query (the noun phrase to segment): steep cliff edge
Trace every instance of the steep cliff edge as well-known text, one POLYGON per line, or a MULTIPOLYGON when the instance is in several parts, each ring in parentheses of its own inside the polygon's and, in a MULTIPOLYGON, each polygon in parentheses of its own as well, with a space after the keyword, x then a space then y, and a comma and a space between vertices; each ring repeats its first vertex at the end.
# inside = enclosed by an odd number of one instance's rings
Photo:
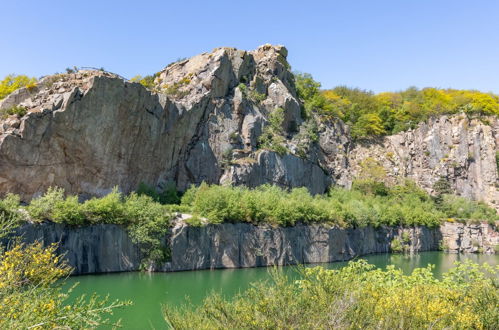
POLYGON ((453 192, 469 198, 484 201, 497 209, 499 204, 497 161, 499 121, 495 118, 470 119, 461 114, 433 118, 414 129, 379 139, 357 142, 352 141, 348 126, 338 120, 322 121, 317 118, 304 116, 287 60, 287 49, 281 46, 264 45, 253 51, 243 51, 232 48, 219 48, 170 65, 155 75, 154 86, 150 89, 107 72, 86 70, 43 78, 35 88, 17 90, 0 102, 0 110, 15 106, 25 107, 27 112, 25 116, 14 115, 0 119, 0 194, 11 192, 20 194, 25 202, 45 192, 49 186, 63 187, 68 194, 78 194, 84 197, 105 195, 116 185, 125 193, 135 190, 141 181, 162 190, 171 181, 181 190, 202 182, 253 186, 269 183, 285 187, 306 187, 313 193, 324 193, 332 183, 349 187, 359 173, 363 160, 372 159, 386 169, 388 182, 408 177, 430 193, 434 193, 434 185, 440 178, 448 182, 453 192), (278 153, 262 144, 262 136, 275 134, 282 150, 278 153), (278 133, 268 131, 276 114, 280 116, 278 133))
POLYGON ((431 194, 435 193, 434 188, 435 183, 441 178, 448 183, 452 191, 459 195, 472 199, 484 201, 493 207, 499 208, 499 193, 498 166, 496 161, 499 139, 499 121, 494 117, 478 119, 471 119, 463 114, 430 119, 428 122, 420 124, 416 129, 390 136, 374 141, 355 144, 349 152, 349 166, 345 172, 344 182, 348 182, 360 172, 360 164, 367 158, 371 158, 378 162, 386 171, 388 181, 394 181, 401 177, 412 179, 421 187, 431 194))
POLYGON ((0 103, 0 110, 16 105, 27 108, 27 114, 20 118, 16 114, 0 122, 0 191, 18 193, 25 201, 42 193, 50 186, 63 187, 67 193, 93 196, 106 194, 116 185, 125 193, 135 189, 141 181, 161 188, 169 181, 175 182, 180 190, 200 182, 219 183, 224 173, 231 167, 238 177, 225 176, 224 182, 236 181, 251 185, 261 184, 255 178, 265 173, 263 181, 290 187, 306 185, 315 193, 323 193, 328 185, 329 179, 316 163, 290 155, 282 158, 267 150, 257 151, 258 139, 271 111, 277 108, 284 109, 283 132, 291 134, 302 122, 300 104, 295 93, 293 77, 287 68, 285 47, 265 45, 250 53, 230 48, 222 48, 170 65, 157 75, 155 91, 150 91, 139 84, 126 81, 115 75, 98 71, 80 71, 76 73, 51 76, 41 80, 36 88, 19 90, 10 95, 0 103), (308 181, 301 176, 303 172, 312 174, 314 181, 308 181))
MULTIPOLYGON (((405 247, 406 252, 433 251, 442 248, 450 252, 468 252, 495 253, 499 242, 499 233, 496 227, 486 223, 476 224, 445 223, 439 228, 416 227, 412 228, 392 227, 344 229, 321 225, 299 225, 292 227, 257 226, 243 223, 210 225, 194 227, 178 222, 167 239, 171 260, 150 269, 156 271, 177 271, 222 268, 244 268, 277 265, 286 265, 343 261, 367 254, 391 252, 391 243, 396 240, 405 247)), ((124 228, 116 225, 96 225, 84 227, 74 227, 51 223, 45 223, 38 225, 25 225, 17 231, 27 243, 39 240, 46 244, 59 243, 59 252, 64 253, 75 274, 84 274, 140 270, 142 257, 137 246, 133 244, 124 228)))

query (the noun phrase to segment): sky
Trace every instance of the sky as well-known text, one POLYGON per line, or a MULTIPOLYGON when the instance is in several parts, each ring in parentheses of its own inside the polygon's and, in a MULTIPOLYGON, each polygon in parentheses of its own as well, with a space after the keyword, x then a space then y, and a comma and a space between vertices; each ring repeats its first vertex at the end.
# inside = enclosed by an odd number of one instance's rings
POLYGON ((126 1, 88 0, 84 1, 34 0, 12 1, 0 0, 0 25, 3 33, 0 42, 0 77, 13 73, 38 77, 64 71, 68 67, 100 67, 128 78, 138 75, 153 74, 178 58, 189 57, 223 46, 252 50, 265 43, 286 45, 289 52, 288 60, 294 71, 308 72, 326 88, 342 85, 370 90, 376 92, 401 90, 411 86, 468 89, 499 93, 499 0, 410 0, 274 1, 270 0, 228 1, 207 0, 203 1, 126 1))

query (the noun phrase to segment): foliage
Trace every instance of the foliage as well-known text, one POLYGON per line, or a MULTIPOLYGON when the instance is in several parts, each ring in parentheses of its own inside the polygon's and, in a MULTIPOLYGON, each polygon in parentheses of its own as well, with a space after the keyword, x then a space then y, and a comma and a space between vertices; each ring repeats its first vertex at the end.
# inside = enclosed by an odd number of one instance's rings
POLYGON ((298 96, 303 100, 305 109, 307 114, 316 113, 324 120, 329 120, 333 118, 340 118, 351 126, 352 138, 359 139, 387 134, 393 134, 410 128, 414 128, 418 123, 426 120, 433 116, 447 114, 464 113, 469 116, 480 116, 499 115, 499 96, 491 93, 485 93, 473 90, 463 90, 428 88, 420 89, 412 87, 400 92, 387 92, 376 94, 369 91, 341 86, 328 90, 320 90, 321 85, 309 74, 296 73, 295 77, 298 96))
POLYGON ((3 80, 0 81, 0 99, 4 98, 11 93, 20 88, 24 87, 31 88, 35 86, 37 81, 35 78, 32 78, 25 75, 19 75, 11 74, 6 76, 3 80))
MULTIPOLYGON (((210 223, 232 222, 269 223, 274 225, 291 226, 299 222, 309 223, 316 222, 323 222, 345 227, 392 225, 400 225, 411 226, 417 225, 438 226, 444 218, 455 217, 456 212, 460 212, 450 198, 445 199, 442 205, 437 205, 430 196, 410 181, 393 187, 382 186, 382 188, 362 190, 356 189, 348 190, 341 188, 334 188, 326 195, 310 195, 305 188, 297 188, 287 191, 275 186, 264 185, 253 189, 242 187, 228 187, 203 184, 198 187, 192 187, 183 195, 181 205, 187 208, 192 212, 207 218, 210 223)), ((498 217, 495 211, 483 204, 471 201, 467 201, 470 211, 460 213, 462 218, 494 222, 498 217)))
POLYGON ((497 329, 499 325, 499 292, 496 278, 498 270, 486 265, 482 266, 470 263, 459 264, 444 275, 442 279, 435 278, 432 272, 431 266, 414 270, 411 275, 404 275, 402 271, 390 265, 386 270, 377 269, 363 260, 358 260, 339 270, 327 270, 321 267, 299 269, 301 280, 294 281, 275 269, 272 274, 272 282, 268 283, 264 282, 254 283, 251 288, 228 300, 214 292, 206 298, 202 306, 195 308, 191 306, 177 307, 165 306, 163 310, 166 321, 175 329, 426 329, 497 329))
POLYGON ((285 145, 285 138, 283 135, 283 130, 282 126, 284 119, 284 109, 280 108, 276 108, 269 114, 268 119, 268 123, 264 126, 262 134, 259 138, 259 146, 260 148, 272 150, 282 155, 287 153, 289 151, 285 145))
POLYGON ((452 190, 449 181, 446 177, 442 176, 434 183, 433 187, 436 203, 441 203, 445 194, 451 194, 452 190))
POLYGON ((404 248, 403 244, 401 240, 397 238, 395 238, 391 241, 390 248, 391 252, 395 253, 399 253, 403 252, 404 248))
MULTIPOLYGON (((24 329, 31 328, 42 329, 65 328, 93 328, 103 324, 109 324, 108 320, 104 318, 105 314, 112 314, 113 309, 124 306, 131 303, 117 301, 111 302, 106 298, 101 298, 95 295, 88 298, 84 296, 76 297, 72 303, 67 300, 72 290, 67 291, 62 289, 63 282, 58 280, 70 275, 71 269, 63 258, 56 255, 56 244, 44 248, 40 242, 28 245, 15 242, 9 251, 0 251, 0 329, 24 329)), ((10 226, 9 220, 0 214, 0 233, 6 235, 5 228, 10 226)))
POLYGON ((152 198, 156 202, 163 204, 180 204, 180 196, 178 192, 174 183, 167 184, 163 191, 159 192, 153 187, 146 184, 142 182, 137 189, 137 194, 142 195, 146 195, 152 198))
MULTIPOLYGON (((49 188, 46 194, 35 199, 26 208, 32 220, 39 221, 49 220, 58 223, 63 223, 71 225, 82 225, 102 223, 113 224, 118 224, 126 226, 134 243, 138 244, 142 252, 146 258, 145 262, 162 260, 166 257, 163 248, 162 239, 168 231, 171 216, 169 209, 146 194, 133 193, 125 197, 116 188, 110 193, 103 197, 90 199, 80 204, 76 196, 64 196, 64 190, 60 188, 49 188)), ((162 199, 160 194, 157 199, 162 199)))
POLYGON ((9 193, 7 193, 4 199, 0 199, 0 218, 8 218, 14 220, 14 221, 19 220, 23 217, 22 216, 19 211, 20 207, 20 198, 19 196, 14 194, 9 193))
POLYGON ((185 96, 190 92, 184 88, 189 85, 191 82, 192 74, 188 74, 188 75, 170 85, 166 84, 162 85, 163 90, 166 94, 175 98, 181 98, 185 96))
POLYGON ((341 114, 341 109, 336 108, 334 105, 334 101, 329 99, 323 94, 320 91, 321 84, 315 81, 310 74, 304 73, 295 73, 295 83, 298 97, 302 99, 304 103, 304 117, 309 117, 313 113, 318 113, 323 119, 331 119, 337 117, 341 114))
POLYGON ((488 219, 492 221, 499 220, 499 216, 495 210, 487 206, 485 203, 472 201, 465 198, 453 195, 447 194, 442 196, 442 202, 439 208, 445 213, 448 218, 471 219, 479 221, 488 219))
POLYGON ((142 75, 138 75, 131 78, 130 81, 135 82, 136 82, 142 85, 146 88, 150 90, 152 90, 155 88, 155 84, 154 79, 155 81, 155 76, 153 75, 148 75, 144 77, 140 76, 142 75))
POLYGON ((0 119, 4 119, 11 115, 17 115, 20 117, 22 117, 27 114, 27 108, 23 106, 19 106, 17 105, 9 108, 4 109, 0 109, 0 119))

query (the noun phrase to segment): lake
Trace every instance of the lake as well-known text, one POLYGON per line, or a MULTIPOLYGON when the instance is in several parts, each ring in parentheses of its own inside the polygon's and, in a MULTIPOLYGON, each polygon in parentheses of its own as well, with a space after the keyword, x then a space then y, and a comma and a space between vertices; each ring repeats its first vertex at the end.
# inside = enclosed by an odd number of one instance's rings
MULTIPOLYGON (((190 302, 195 305, 201 303, 204 297, 212 291, 220 292, 229 297, 249 287, 250 283, 269 278, 268 268, 247 268, 242 269, 208 270, 169 273, 145 273, 139 272, 76 276, 68 279, 67 286, 80 282, 74 291, 74 295, 97 293, 104 296, 109 294, 111 299, 132 300, 134 305, 114 312, 112 319, 122 319, 123 329, 161 329, 166 327, 161 314, 161 304, 181 305, 190 302)), ((384 268, 388 265, 394 265, 408 274, 415 268, 425 267, 429 264, 435 265, 434 271, 435 275, 439 276, 453 266, 454 262, 470 259, 475 262, 481 264, 486 262, 491 265, 499 265, 499 255, 467 255, 449 254, 441 252, 424 252, 413 255, 391 254, 378 254, 365 256, 361 258, 379 267, 384 268)), ((320 266, 332 269, 341 267, 347 264, 346 262, 335 262, 337 263, 321 264, 320 266)), ((285 272, 294 273, 294 266, 283 267, 285 272)))

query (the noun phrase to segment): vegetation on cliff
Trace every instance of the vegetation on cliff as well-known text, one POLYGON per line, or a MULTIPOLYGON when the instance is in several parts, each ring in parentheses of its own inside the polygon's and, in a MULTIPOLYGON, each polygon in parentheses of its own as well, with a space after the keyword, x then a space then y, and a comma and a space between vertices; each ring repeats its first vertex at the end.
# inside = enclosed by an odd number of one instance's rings
MULTIPOLYGON (((170 193, 159 195, 151 188, 145 189, 143 185, 139 193, 135 193, 125 196, 116 189, 104 197, 90 199, 80 204, 76 196, 64 196, 63 189, 51 188, 42 196, 33 200, 28 206, 22 207, 18 196, 10 194, 0 201, 0 213, 21 220, 26 218, 32 221, 50 221, 72 225, 84 225, 101 223, 118 224, 126 226, 135 242, 141 244, 145 252, 159 258, 161 254, 160 239, 167 231, 173 212, 177 211, 194 214, 196 220, 203 216, 206 223, 240 222, 286 226, 294 226, 297 222, 310 223, 328 223, 342 228, 386 225, 391 226, 398 225, 409 226, 422 225, 433 227, 448 219, 476 222, 487 221, 493 223, 499 219, 497 212, 483 203, 448 194, 432 197, 409 180, 391 187, 375 180, 364 179, 355 181, 351 190, 337 187, 322 195, 311 195, 306 188, 283 189, 276 186, 265 185, 252 189, 245 187, 236 187, 202 184, 197 187, 193 186, 185 192, 179 204, 164 205, 158 201, 179 201, 176 194, 170 193)), ((198 226, 203 222, 197 221, 198 226)))
POLYGON ((37 79, 29 77, 25 75, 20 75, 10 74, 3 78, 0 82, 0 100, 4 98, 11 93, 20 88, 25 87, 30 88, 35 86, 37 79))
POLYGON ((38 198, 33 199, 29 205, 21 208, 19 196, 8 194, 0 203, 0 216, 5 215, 18 221, 27 220, 38 222, 49 220, 53 222, 74 225, 86 225, 102 223, 125 225, 133 242, 138 244, 145 258, 144 262, 163 260, 169 256, 162 245, 162 239, 168 231, 171 218, 171 214, 168 207, 156 201, 151 197, 144 194, 132 193, 127 196, 122 195, 116 188, 107 195, 101 198, 92 198, 80 204, 77 196, 65 196, 63 188, 50 188, 46 193, 38 198))
POLYGON ((389 225, 402 225, 406 226, 423 225, 431 227, 437 226, 445 219, 454 218, 470 221, 485 221, 496 222, 499 218, 496 211, 483 203, 471 201, 454 195, 444 195, 442 202, 430 196, 411 181, 390 188, 375 180, 355 181, 352 191, 342 188, 332 188, 327 195, 310 195, 306 188, 297 188, 287 191, 275 186, 264 185, 254 189, 243 187, 231 187, 203 184, 198 187, 191 187, 182 198, 182 205, 186 210, 206 218, 209 223, 234 222, 247 222, 255 224, 269 223, 274 225, 291 226, 298 222, 311 223, 328 223, 342 227, 355 227, 389 225))
MULTIPOLYGON (((40 242, 27 245, 15 241, 8 251, 0 250, 0 329, 16 329, 93 328, 103 324, 110 324, 105 316, 112 313, 113 309, 129 304, 129 302, 112 301, 95 295, 75 297, 71 301, 67 299, 72 290, 63 289, 63 282, 59 280, 68 276, 71 270, 66 261, 56 254, 56 244, 44 248, 40 242)), ((13 220, 0 213, 0 239, 5 237, 13 226, 13 220)))
POLYGON ((474 90, 463 90, 428 88, 419 89, 412 87, 400 92, 386 92, 375 94, 369 91, 341 86, 328 90, 320 90, 321 84, 313 79, 312 75, 297 73, 295 76, 298 95, 303 101, 306 112, 315 113, 325 120, 339 118, 346 122, 351 128, 351 136, 356 139, 389 134, 394 134, 414 127, 419 123, 432 117, 447 114, 454 114, 462 112, 469 116, 480 116, 499 115, 499 96, 492 93, 486 93, 474 90))
POLYGON ((230 300, 223 298, 220 294, 214 293, 207 297, 201 307, 184 306, 180 308, 171 306, 164 307, 165 319, 174 329, 394 329, 497 329, 499 325, 499 284, 497 280, 498 268, 494 269, 486 264, 482 266, 470 263, 459 264, 438 279, 432 273, 431 266, 414 270, 411 275, 404 275, 402 271, 391 266, 384 270, 378 269, 362 260, 358 260, 339 270, 327 270, 321 267, 300 269, 300 280, 294 281, 274 269, 272 283, 261 282, 256 283, 249 289, 230 300))

